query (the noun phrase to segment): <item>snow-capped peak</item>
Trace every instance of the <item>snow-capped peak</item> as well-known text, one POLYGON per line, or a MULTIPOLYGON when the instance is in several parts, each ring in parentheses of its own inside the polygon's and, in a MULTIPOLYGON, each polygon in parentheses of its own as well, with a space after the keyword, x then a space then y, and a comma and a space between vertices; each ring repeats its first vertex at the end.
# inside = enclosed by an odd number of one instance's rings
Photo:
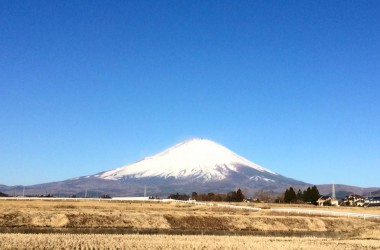
POLYGON ((144 177, 173 177, 177 178, 184 177, 188 177, 201 178, 207 180, 220 180, 225 178, 229 173, 238 171, 238 167, 242 166, 252 168, 258 171, 277 175, 276 173, 262 167, 234 153, 225 147, 212 141, 206 139, 194 138, 185 141, 167 149, 153 156, 145 158, 141 161, 96 175, 99 178, 115 180, 122 178, 124 176, 132 176, 137 178, 144 177))

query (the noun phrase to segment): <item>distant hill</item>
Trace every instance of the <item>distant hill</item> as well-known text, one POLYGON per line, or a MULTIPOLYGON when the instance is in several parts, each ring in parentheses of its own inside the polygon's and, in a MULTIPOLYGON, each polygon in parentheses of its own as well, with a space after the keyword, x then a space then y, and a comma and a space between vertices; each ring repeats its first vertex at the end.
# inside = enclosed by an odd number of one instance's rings
MULTIPOLYGON (((335 184, 335 190, 337 198, 344 196, 343 197, 343 198, 347 195, 352 193, 361 195, 366 196, 367 196, 371 191, 372 195, 376 195, 376 193, 380 194, 380 187, 372 187, 366 188, 341 184, 335 184)), ((320 194, 325 195, 331 195, 332 191, 332 184, 324 184, 322 185, 317 185, 318 191, 319 189, 320 194)))
POLYGON ((4 193, 0 192, 0 197, 8 197, 8 195, 4 193))
POLYGON ((379 190, 372 192, 371 193, 372 196, 380 196, 380 188, 379 190))
MULTIPOLYGON (((347 195, 351 194, 351 192, 343 191, 339 191, 335 193, 336 197, 336 199, 340 200, 344 199, 347 195)), ((332 195, 331 191, 330 193, 324 195, 331 196, 332 196, 332 195)))

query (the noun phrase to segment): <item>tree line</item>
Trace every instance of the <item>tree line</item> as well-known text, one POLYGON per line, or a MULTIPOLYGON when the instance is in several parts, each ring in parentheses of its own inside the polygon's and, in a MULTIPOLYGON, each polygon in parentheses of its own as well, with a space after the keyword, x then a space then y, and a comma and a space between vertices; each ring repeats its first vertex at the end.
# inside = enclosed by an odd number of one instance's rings
POLYGON ((191 196, 186 194, 180 194, 178 193, 169 195, 168 198, 179 200, 187 200, 191 198, 192 199, 199 201, 216 201, 237 202, 242 202, 245 198, 244 194, 242 193, 241 189, 237 189, 236 191, 232 191, 227 193, 211 193, 213 192, 203 194, 199 194, 196 192, 192 192, 191 196))
MULTIPOLYGON (((262 202, 274 202, 279 203, 283 202, 288 203, 305 203, 316 204, 316 201, 319 199, 320 195, 319 191, 315 185, 313 187, 309 187, 303 191, 299 189, 297 193, 293 187, 288 188, 284 193, 278 196, 270 192, 262 191, 257 191, 255 194, 256 199, 252 199, 253 201, 262 202)), ((240 202, 244 201, 246 198, 241 189, 237 189, 236 191, 232 191, 227 193, 200 193, 194 192, 190 195, 186 194, 181 194, 177 193, 169 195, 168 198, 179 200, 187 200, 191 199, 201 201, 240 202)))
POLYGON ((298 203, 302 202, 316 204, 316 201, 320 198, 320 194, 319 191, 315 185, 313 187, 309 187, 305 190, 301 192, 300 188, 296 194, 295 190, 291 187, 285 191, 284 196, 284 202, 289 203, 298 203))

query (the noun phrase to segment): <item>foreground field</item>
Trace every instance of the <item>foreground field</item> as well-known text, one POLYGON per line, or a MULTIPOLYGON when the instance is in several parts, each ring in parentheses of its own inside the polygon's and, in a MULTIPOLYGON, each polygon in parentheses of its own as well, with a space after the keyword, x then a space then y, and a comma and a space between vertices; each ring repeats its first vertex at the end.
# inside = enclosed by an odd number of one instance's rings
MULTIPOLYGON (((259 211, 205 206, 197 206, 189 204, 177 203, 113 201, 108 200, 90 201, 85 200, 77 201, 50 201, 0 200, 0 249, 185 249, 318 249, 322 248, 343 249, 380 249, 380 220, 340 217, 329 215, 313 215, 270 212, 269 206, 282 207, 277 204, 242 204, 249 206, 260 206, 264 209, 259 211)), ((362 213, 380 214, 380 208, 361 209, 362 213)), ((337 211, 358 212, 357 208, 330 208, 337 211)))
MULTIPOLYGON (((380 219, 366 220, 358 218, 348 218, 325 215, 321 216, 296 214, 276 213, 266 209, 259 211, 241 210, 226 208, 203 206, 197 206, 179 203, 141 202, 90 201, 14 201, 0 200, 0 232, 17 232, 54 233, 58 232, 69 233, 129 233, 137 230, 141 233, 212 234, 239 234, 289 236, 302 236, 362 238, 380 239, 380 219)), ((379 208, 362 210, 368 213, 380 213, 379 208)))
POLYGON ((157 235, 101 235, 97 234, 91 235, 57 234, 44 234, 40 235, 30 234, 0 234, 1 249, 136 249, 140 250, 155 249, 244 249, 279 249, 283 250, 290 249, 323 249, 327 248, 334 249, 380 249, 380 241, 376 240, 356 240, 321 238, 310 238, 278 237, 274 238, 266 237, 244 236, 191 236, 157 235))

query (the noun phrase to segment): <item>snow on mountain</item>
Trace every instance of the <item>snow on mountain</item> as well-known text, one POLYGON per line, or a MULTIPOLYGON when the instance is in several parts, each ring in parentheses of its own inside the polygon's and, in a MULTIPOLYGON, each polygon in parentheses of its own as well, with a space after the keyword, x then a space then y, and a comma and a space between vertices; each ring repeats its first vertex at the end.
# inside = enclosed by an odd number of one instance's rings
POLYGON ((225 147, 210 140, 197 138, 188 140, 178 144, 151 157, 148 157, 136 163, 112 170, 100 173, 94 176, 95 177, 107 180, 117 180, 125 177, 125 176, 137 178, 150 177, 162 177, 166 178, 171 177, 179 178, 186 177, 191 177, 195 179, 202 179, 206 181, 222 180, 226 178, 229 174, 238 172, 239 167, 245 167, 253 169, 263 173, 277 176, 278 174, 260 166, 236 154, 225 147))
MULTIPOLYGON (((206 139, 191 139, 178 144, 151 157, 146 158, 138 162, 112 170, 57 182, 39 184, 27 187, 28 193, 39 194, 45 194, 47 190, 55 194, 84 196, 84 190, 94 194, 104 193, 113 196, 140 196, 144 194, 146 186, 148 195, 163 197, 173 193, 185 193, 189 194, 193 192, 202 193, 212 192, 217 193, 226 193, 239 187, 252 194, 260 190, 276 193, 282 193, 290 186, 303 189, 310 184, 287 177, 264 168, 238 155, 221 145, 206 139)), ((9 193, 21 193, 24 186, 4 187, 0 186, 0 190, 9 193)))

